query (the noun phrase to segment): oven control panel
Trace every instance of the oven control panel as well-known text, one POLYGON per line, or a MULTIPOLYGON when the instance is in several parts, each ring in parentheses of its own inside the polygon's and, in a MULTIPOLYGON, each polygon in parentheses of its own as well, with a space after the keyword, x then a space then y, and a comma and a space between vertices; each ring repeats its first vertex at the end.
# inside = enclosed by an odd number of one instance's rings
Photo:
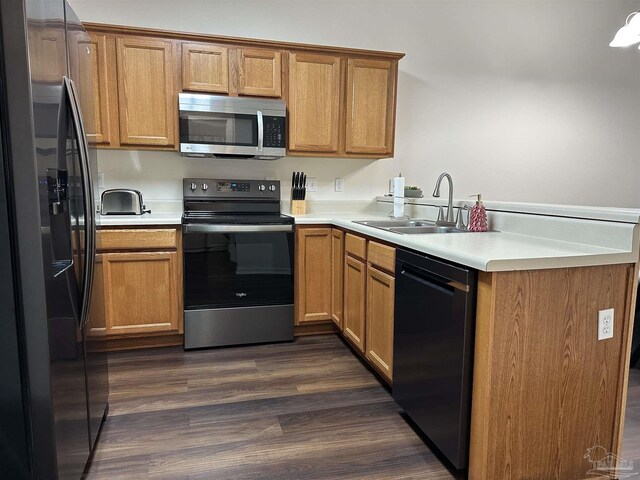
POLYGON ((184 198, 197 198, 204 199, 227 198, 262 198, 274 200, 280 200, 280 182, 276 180, 241 180, 219 179, 185 178, 183 181, 183 194, 184 198))

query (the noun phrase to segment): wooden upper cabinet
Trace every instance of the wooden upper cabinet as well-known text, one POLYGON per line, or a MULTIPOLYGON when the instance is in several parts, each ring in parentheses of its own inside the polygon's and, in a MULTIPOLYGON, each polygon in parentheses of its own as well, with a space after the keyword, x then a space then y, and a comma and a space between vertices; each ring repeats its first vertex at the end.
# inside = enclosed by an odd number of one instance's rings
POLYGON ((182 43, 182 89, 200 92, 219 93, 229 93, 229 54, 228 47, 205 43, 182 43))
POLYGON ((327 320, 331 319, 332 302, 331 287, 331 257, 332 239, 331 228, 298 228, 296 234, 296 324, 327 320))
POLYGON ((123 36, 116 38, 116 47, 120 141, 122 145, 175 146, 177 110, 177 93, 174 87, 174 61, 171 41, 146 37, 123 36))
POLYGON ((75 52, 71 50, 70 54, 76 54, 76 63, 78 71, 73 73, 78 76, 76 83, 88 141, 92 143, 109 145, 111 141, 110 116, 110 105, 111 99, 107 73, 107 37, 103 34, 91 34, 87 35, 83 32, 75 44, 75 52))
POLYGON ((239 81, 238 90, 238 94, 245 95, 273 97, 282 97, 282 75, 281 52, 272 50, 244 48, 237 51, 238 73, 239 81))
POLYGON ((340 57, 302 53, 289 53, 289 97, 288 101, 289 117, 289 150, 295 151, 321 153, 326 152, 330 153, 338 151, 339 129, 339 115, 341 92, 340 57))
POLYGON ((356 154, 390 154, 393 150, 393 143, 395 112, 395 88, 396 82, 395 63, 388 61, 361 59, 349 59, 347 73, 345 152, 356 154))

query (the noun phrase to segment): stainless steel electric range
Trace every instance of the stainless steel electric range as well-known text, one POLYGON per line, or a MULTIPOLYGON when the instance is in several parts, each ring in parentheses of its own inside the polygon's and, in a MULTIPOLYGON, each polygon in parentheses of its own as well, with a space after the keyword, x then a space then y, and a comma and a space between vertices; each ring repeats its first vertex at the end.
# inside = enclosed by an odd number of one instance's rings
POLYGON ((280 214, 280 185, 279 181, 208 179, 187 178, 183 180, 184 212, 182 222, 184 262, 184 313, 185 349, 293 340, 293 298, 294 218, 280 214))

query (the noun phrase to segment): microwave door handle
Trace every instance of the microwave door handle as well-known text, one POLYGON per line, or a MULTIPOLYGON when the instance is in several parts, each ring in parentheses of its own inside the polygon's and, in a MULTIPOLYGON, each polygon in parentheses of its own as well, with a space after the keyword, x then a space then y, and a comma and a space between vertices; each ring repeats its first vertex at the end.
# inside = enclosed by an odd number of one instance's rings
POLYGON ((64 82, 66 87, 71 109, 74 128, 77 138, 79 158, 83 185, 84 201, 84 209, 85 253, 84 251, 85 260, 84 264, 85 268, 81 293, 82 297, 81 326, 85 326, 87 322, 91 296, 91 289, 93 281, 95 254, 95 228, 93 215, 94 213, 94 203, 88 157, 88 146, 74 82, 70 79, 64 76, 64 82))
POLYGON ((258 134, 258 150, 261 154, 263 152, 264 136, 264 131, 263 112, 261 111, 257 111, 258 134))

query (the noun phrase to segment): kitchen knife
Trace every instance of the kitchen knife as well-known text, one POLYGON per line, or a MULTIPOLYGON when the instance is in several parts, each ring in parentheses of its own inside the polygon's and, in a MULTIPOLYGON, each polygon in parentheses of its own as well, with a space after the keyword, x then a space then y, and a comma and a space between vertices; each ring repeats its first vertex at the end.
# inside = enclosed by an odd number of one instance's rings
POLYGON ((300 182, 299 172, 295 172, 295 177, 293 194, 293 198, 294 200, 298 200, 299 190, 299 180, 300 182))
POLYGON ((295 182, 296 172, 293 172, 292 174, 291 191, 291 200, 294 200, 294 194, 295 182))
POLYGON ((305 200, 306 196, 306 182, 307 176, 303 172, 302 177, 302 184, 301 182, 302 188, 302 200, 305 200))

